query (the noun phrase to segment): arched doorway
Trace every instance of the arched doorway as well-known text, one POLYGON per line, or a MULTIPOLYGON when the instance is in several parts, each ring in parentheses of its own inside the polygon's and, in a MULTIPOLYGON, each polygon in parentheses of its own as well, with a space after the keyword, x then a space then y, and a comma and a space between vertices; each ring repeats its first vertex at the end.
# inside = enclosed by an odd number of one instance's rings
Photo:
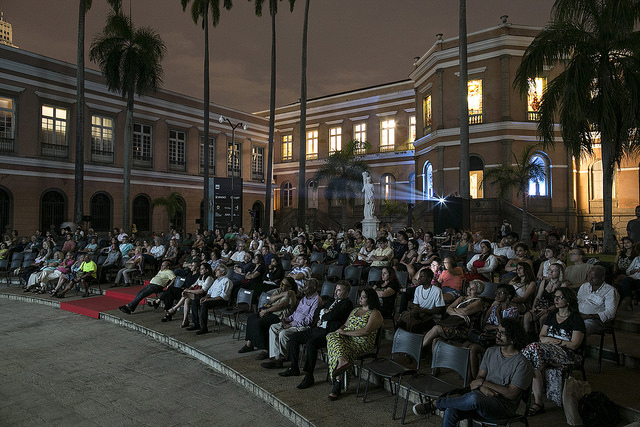
POLYGON ((111 198, 107 193, 99 192, 92 196, 90 203, 91 227, 97 232, 102 232, 109 231, 112 227, 112 207, 111 198))
POLYGON ((52 189, 44 192, 41 197, 40 202, 40 227, 43 232, 49 230, 52 226, 57 229, 65 220, 65 214, 66 198, 63 192, 59 190, 52 189))
POLYGON ((475 155, 471 155, 469 159, 470 160, 469 177, 469 182, 470 194, 471 198, 475 199, 484 197, 483 192, 483 188, 482 183, 483 179, 484 161, 480 157, 475 155))
POLYGON ((259 201, 255 201, 253 204, 251 209, 252 213, 252 229, 257 230, 263 226, 264 208, 263 204, 259 201))
POLYGON ((151 231, 151 202, 149 197, 145 194, 140 194, 134 198, 132 206, 132 223, 136 225, 137 230, 147 232, 151 231))

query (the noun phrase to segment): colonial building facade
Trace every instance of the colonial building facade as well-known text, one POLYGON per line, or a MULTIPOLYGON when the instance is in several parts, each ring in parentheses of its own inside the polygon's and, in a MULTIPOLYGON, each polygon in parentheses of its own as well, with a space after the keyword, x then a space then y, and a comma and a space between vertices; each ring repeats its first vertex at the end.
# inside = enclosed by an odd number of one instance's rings
MULTIPOLYGON (((36 228, 47 229, 73 219, 76 97, 76 66, 15 48, 0 45, 0 224, 3 231, 9 226, 24 235, 33 232, 36 228)), ((183 210, 177 214, 173 225, 191 232, 200 225, 196 222, 201 216, 203 193, 203 104, 201 100, 163 90, 136 99, 134 109, 133 163, 130 185, 132 221, 141 232, 166 231, 170 225, 166 210, 151 206, 154 199, 178 192, 183 210)), ((126 103, 119 95, 108 91, 103 77, 98 71, 86 70, 86 102, 84 131, 85 151, 85 179, 84 212, 92 218, 86 225, 102 232, 121 225, 123 204, 123 143, 126 103)), ((212 104, 210 119, 210 177, 230 177, 232 173, 243 179, 243 223, 250 224, 249 208, 263 213, 265 168, 268 127, 267 120, 252 114, 212 104), (247 125, 247 131, 239 127, 235 133, 235 147, 232 142, 230 126, 217 122, 220 115, 247 125)))

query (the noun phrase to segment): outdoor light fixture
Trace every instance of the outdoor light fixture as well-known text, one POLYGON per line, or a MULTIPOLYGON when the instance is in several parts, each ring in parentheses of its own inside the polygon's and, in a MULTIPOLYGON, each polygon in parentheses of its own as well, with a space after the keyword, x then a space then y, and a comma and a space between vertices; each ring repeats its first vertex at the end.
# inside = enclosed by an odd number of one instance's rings
POLYGON ((445 202, 445 198, 441 197, 437 200, 439 200, 439 203, 444 204, 445 202))
POLYGON ((231 215, 230 219, 232 226, 234 219, 234 193, 235 185, 234 187, 235 169, 235 153, 236 149, 235 140, 235 131, 237 127, 242 127, 243 130, 247 130, 247 125, 241 122, 234 124, 227 118, 221 115, 218 120, 221 124, 227 122, 232 129, 232 133, 231 162, 231 179, 232 183, 231 185, 232 189, 231 204, 231 215))

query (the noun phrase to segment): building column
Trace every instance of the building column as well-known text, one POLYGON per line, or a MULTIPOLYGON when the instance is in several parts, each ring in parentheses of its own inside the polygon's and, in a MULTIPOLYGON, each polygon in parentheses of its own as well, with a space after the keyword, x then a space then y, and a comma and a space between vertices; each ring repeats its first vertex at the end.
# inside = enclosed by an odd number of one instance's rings
POLYGON ((437 162, 438 166, 437 181, 437 194, 441 196, 445 194, 445 187, 444 189, 445 184, 444 169, 445 168, 444 161, 444 146, 438 146, 436 150, 437 150, 437 162))
MULTIPOLYGON (((437 114, 437 125, 436 129, 444 129, 445 125, 444 126, 443 107, 443 75, 444 69, 436 69, 437 82, 437 86, 436 90, 437 94, 436 110, 437 114)), ((433 97, 432 102, 433 104, 433 97)))
POLYGON ((508 121, 512 120, 510 112, 510 102, 511 84, 512 80, 510 76, 510 72, 509 68, 511 55, 500 55, 501 73, 501 91, 502 121, 508 121))
POLYGON ((574 174, 574 168, 573 166, 574 160, 568 149, 566 149, 566 161, 567 165, 566 180, 567 184, 566 193, 567 201, 566 206, 567 212, 565 217, 566 231, 568 237, 573 233, 577 233, 578 229, 578 216, 577 218, 579 192, 575 191, 575 200, 574 197, 574 188, 580 188, 580 176, 579 172, 580 168, 580 162, 579 158, 575 159, 577 173, 574 174))
POLYGON ((512 161, 513 155, 512 149, 513 139, 503 139, 502 142, 502 161, 503 165, 510 165, 512 161))

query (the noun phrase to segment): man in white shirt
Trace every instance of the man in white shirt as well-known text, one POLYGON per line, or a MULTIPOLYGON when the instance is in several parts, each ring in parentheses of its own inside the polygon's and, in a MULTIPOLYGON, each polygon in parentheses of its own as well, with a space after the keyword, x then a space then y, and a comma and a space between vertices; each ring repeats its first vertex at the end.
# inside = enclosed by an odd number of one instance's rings
POLYGON ((398 323, 398 327, 414 332, 419 333, 429 330, 441 316, 440 315, 445 309, 445 302, 440 288, 432 285, 434 275, 432 269, 424 269, 420 271, 418 281, 419 285, 415 291, 413 302, 409 302, 409 309, 401 314, 398 323))
POLYGON ((245 254, 245 243, 241 241, 240 240, 237 244, 237 249, 235 253, 231 256, 230 260, 236 263, 239 263, 244 262, 245 254))
POLYGON ((198 305, 192 304, 192 310, 196 307, 199 312, 199 323, 201 327, 196 333, 198 335, 208 333, 207 323, 208 321, 208 309, 227 305, 229 300, 233 286, 231 281, 227 276, 227 268, 224 266, 218 266, 215 270, 215 279, 207 291, 206 295, 198 300, 199 304, 198 305))
POLYGON ((584 320, 586 328, 586 335, 598 333, 602 330, 604 323, 615 318, 617 308, 619 300, 618 292, 610 285, 604 282, 606 270, 603 266, 595 265, 590 269, 587 277, 589 281, 581 286, 577 295, 580 314, 584 320))

